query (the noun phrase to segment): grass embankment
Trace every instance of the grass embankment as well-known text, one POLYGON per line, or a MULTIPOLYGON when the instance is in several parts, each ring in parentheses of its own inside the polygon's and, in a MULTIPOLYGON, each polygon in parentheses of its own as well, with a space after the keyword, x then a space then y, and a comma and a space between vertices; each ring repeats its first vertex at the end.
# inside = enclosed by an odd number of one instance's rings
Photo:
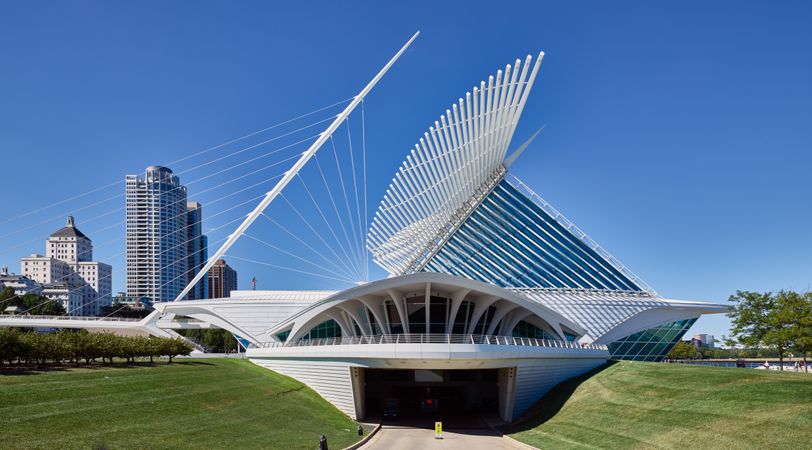
POLYGON ((357 440, 354 423, 338 410, 301 383, 256 366, 245 360, 225 359, 205 359, 129 367, 55 370, 40 372, 0 372, 0 448, 190 448, 249 448, 280 449, 317 448, 320 433, 327 436, 331 448, 342 448, 357 440))
POLYGON ((513 438, 540 448, 737 448, 808 448, 812 440, 812 375, 758 370, 675 365, 655 363, 620 362, 559 385, 506 430, 513 438))

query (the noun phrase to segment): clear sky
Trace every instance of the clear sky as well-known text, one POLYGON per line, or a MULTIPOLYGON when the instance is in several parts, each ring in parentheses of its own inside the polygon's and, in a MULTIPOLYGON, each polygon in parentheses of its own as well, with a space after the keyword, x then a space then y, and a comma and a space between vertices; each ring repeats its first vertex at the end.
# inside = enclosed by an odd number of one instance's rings
MULTIPOLYGON (((11 218, 44 207, 35 214, 0 224, 0 263, 18 272, 18 257, 44 250, 44 240, 73 212, 80 228, 94 240, 97 258, 114 264, 114 291, 124 287, 122 210, 123 177, 152 164, 163 164, 354 95, 417 29, 423 33, 365 103, 369 209, 374 210, 397 166, 422 132, 460 95, 498 68, 530 53, 546 52, 544 63, 513 142, 521 142, 542 124, 547 128, 511 170, 662 294, 671 298, 723 302, 736 290, 808 289, 812 280, 812 239, 810 235, 812 187, 812 7, 809 2, 493 2, 66 2, 0 1, 0 135, 2 216, 11 218), (93 194, 54 206, 59 201, 117 182, 93 194)), ((255 275, 261 288, 342 287, 294 273, 264 272, 268 267, 232 259, 244 289, 255 275)), ((180 176, 184 184, 212 174, 189 187, 190 198, 202 200, 207 218, 231 204, 247 203, 233 212, 244 216, 257 192, 246 190, 219 204, 202 192, 224 179, 210 170, 180 176)), ((700 319, 693 331, 727 334, 728 320, 719 316, 700 319)), ((276 263, 275 257, 243 244, 244 258, 276 263)), ((213 241, 231 231, 214 229, 216 218, 207 223, 213 241)), ((193 168, 191 159, 173 169, 193 168)))

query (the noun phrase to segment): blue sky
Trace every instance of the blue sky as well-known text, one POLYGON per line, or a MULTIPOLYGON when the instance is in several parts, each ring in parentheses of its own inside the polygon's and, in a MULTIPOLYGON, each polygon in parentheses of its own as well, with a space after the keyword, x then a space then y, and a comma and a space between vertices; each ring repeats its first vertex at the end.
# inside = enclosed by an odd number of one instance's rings
MULTIPOLYGON (((423 33, 365 103, 369 209, 375 208, 397 166, 420 134, 458 97, 495 70, 520 57, 543 50, 547 55, 513 142, 521 142, 542 124, 546 130, 511 170, 666 297, 724 302, 735 290, 809 289, 812 250, 809 170, 812 164, 812 7, 806 2, 577 2, 426 2, 290 2, 286 4, 266 2, 4 2, 0 2, 0 147, 4 217, 14 217, 43 207, 43 211, 0 225, 0 263, 18 271, 18 257, 44 250, 43 240, 73 212, 81 229, 95 241, 97 258, 113 263, 115 291, 124 287, 123 239, 122 208, 123 177, 152 164, 165 163, 354 95, 416 29, 423 33), (116 185, 64 204, 54 203, 117 181, 116 185)), ((261 288, 335 287, 330 282, 232 259, 244 288, 255 275, 261 288)), ((247 206, 220 215, 245 214, 255 193, 249 190, 206 208, 221 192, 200 195, 207 217, 245 200, 247 206)), ((694 331, 727 334, 728 322, 721 316, 700 319, 694 331)), ((234 254, 272 264, 276 257, 241 242, 234 254)), ((190 185, 190 197, 216 185, 217 175, 190 185)), ((210 168, 180 176, 186 183, 215 172, 210 168)), ((257 235, 287 240, 278 231, 257 229, 257 235)), ((193 168, 192 159, 172 169, 193 168)), ((227 231, 211 230, 213 241, 227 231)))

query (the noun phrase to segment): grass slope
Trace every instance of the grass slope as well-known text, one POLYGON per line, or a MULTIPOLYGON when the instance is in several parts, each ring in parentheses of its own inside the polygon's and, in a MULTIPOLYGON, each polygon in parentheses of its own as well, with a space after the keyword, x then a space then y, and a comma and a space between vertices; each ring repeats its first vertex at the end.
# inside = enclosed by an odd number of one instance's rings
POLYGON ((0 447, 7 448, 194 448, 249 448, 280 449, 317 448, 319 435, 325 433, 332 448, 341 448, 357 441, 354 422, 301 383, 256 366, 245 360, 227 359, 206 359, 128 368, 74 369, 13 375, 0 372, 0 447))
POLYGON ((540 448, 709 448, 716 449, 737 448, 809 448, 812 438, 812 376, 804 374, 769 372, 750 369, 738 369, 631 362, 619 362, 559 385, 505 431, 518 440, 540 448))

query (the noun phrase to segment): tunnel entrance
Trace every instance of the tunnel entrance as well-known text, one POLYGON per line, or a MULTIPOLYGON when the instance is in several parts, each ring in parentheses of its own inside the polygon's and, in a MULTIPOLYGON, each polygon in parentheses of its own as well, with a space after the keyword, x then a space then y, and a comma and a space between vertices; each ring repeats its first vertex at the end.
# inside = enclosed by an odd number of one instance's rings
POLYGON ((366 417, 381 418, 386 421, 395 421, 421 419, 432 421, 439 420, 448 421, 454 419, 498 415, 498 369, 453 370, 389 369, 364 369, 364 402, 366 417))

